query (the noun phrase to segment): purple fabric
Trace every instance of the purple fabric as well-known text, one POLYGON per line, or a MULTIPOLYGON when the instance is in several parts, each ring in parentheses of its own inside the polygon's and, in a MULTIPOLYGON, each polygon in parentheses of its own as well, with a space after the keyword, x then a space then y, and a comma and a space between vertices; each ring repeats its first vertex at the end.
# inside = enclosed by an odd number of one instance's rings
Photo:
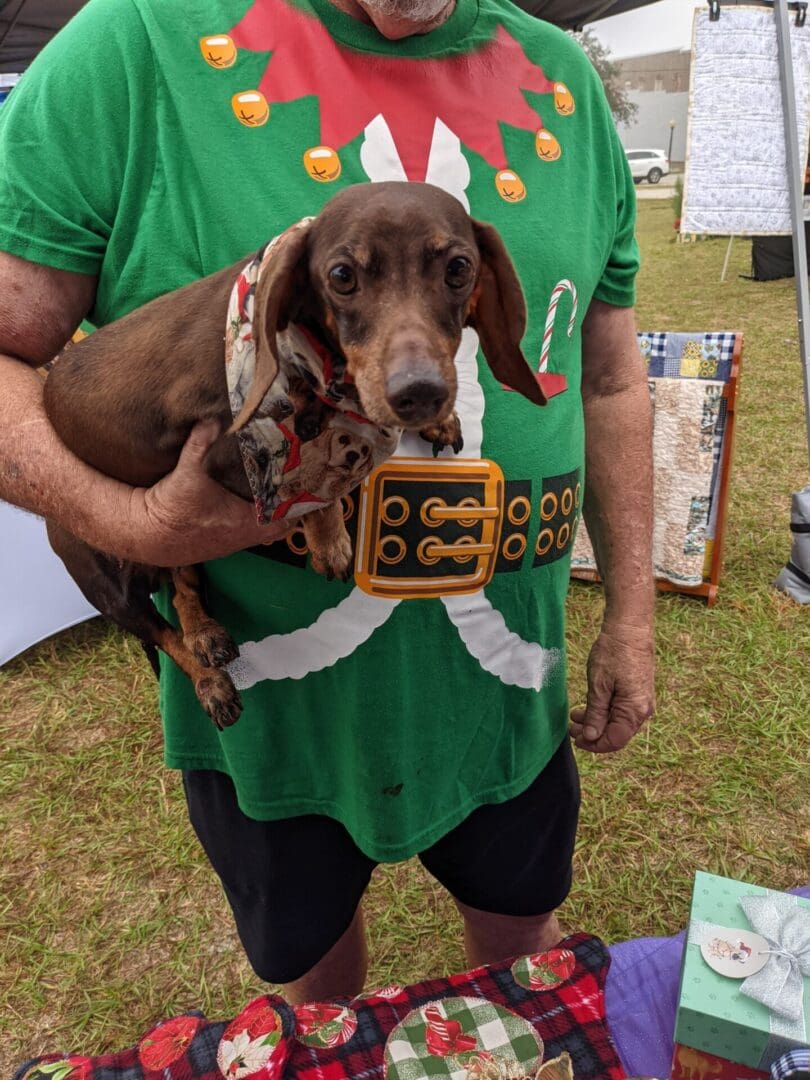
MULTIPOLYGON (((669 1077, 670 1072, 681 963, 685 933, 669 938, 639 938, 610 947, 611 962, 606 987, 606 1011, 610 1030, 624 1068, 629 1076, 669 1077)), ((790 891, 810 900, 810 885, 790 891)))
POLYGON ((610 1031, 628 1076, 668 1077, 670 1073, 681 961, 685 937, 684 933, 669 938, 639 938, 610 947, 611 962, 606 987, 606 1010, 610 1031))

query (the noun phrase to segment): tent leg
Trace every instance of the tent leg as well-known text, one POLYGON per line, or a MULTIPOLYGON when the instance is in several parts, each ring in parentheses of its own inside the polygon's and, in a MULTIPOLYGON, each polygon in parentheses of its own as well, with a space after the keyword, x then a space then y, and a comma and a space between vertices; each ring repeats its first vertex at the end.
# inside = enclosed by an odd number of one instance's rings
POLYGON ((802 186, 806 163, 801 158, 799 144, 788 8, 788 0, 774 0, 778 49, 791 212, 795 283, 797 304, 800 351, 803 365, 805 412, 807 431, 808 452, 810 456, 810 359, 807 336, 810 325, 810 291, 808 287, 808 266, 804 224, 802 186))
POLYGON ((730 235, 726 253, 720 280, 722 284, 725 281, 729 263, 734 239, 734 235, 730 235))
MULTIPOLYGON (((801 180, 807 163, 800 159, 788 7, 788 0, 775 0, 776 27, 791 212, 794 265, 800 351, 802 361, 807 448, 810 455, 810 359, 807 336, 810 325, 810 295, 801 180)), ((791 530, 795 536, 791 557, 775 582, 776 587, 786 592, 799 603, 810 604, 810 554, 807 543, 809 488, 794 494, 791 530)))

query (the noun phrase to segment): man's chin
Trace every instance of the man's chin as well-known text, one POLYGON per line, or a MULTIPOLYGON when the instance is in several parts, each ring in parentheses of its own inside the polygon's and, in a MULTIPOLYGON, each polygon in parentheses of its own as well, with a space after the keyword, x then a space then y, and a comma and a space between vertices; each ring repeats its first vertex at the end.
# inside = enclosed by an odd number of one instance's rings
POLYGON ((381 16, 372 16, 372 22, 381 35, 390 40, 395 41, 426 32, 419 23, 407 22, 400 19, 391 19, 381 16))
POLYGON ((381 12, 373 2, 358 1, 379 32, 389 40, 398 40, 412 35, 428 33, 446 21, 455 6, 455 0, 445 0, 437 6, 438 10, 425 12, 414 17, 412 13, 408 12, 406 4, 402 4, 402 12, 381 12))

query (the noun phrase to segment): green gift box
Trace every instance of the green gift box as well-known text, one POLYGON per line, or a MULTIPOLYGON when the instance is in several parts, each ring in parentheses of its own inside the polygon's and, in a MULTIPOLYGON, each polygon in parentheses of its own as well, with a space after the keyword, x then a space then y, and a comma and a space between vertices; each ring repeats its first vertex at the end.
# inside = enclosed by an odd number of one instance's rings
POLYGON ((790 895, 699 871, 695 879, 689 928, 683 961, 675 1034, 675 1042, 763 1071, 788 1050, 810 1045, 810 901, 790 895))

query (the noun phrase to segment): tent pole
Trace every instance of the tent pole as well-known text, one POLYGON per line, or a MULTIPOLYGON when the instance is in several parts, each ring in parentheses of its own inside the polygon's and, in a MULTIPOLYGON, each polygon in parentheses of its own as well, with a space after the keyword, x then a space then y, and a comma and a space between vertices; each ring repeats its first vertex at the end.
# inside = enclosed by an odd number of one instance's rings
POLYGON ((804 400, 808 450, 810 456, 810 359, 807 336, 810 331, 810 290, 808 286, 808 267, 803 208, 803 178, 807 163, 800 158, 788 8, 788 0, 774 0, 786 150, 791 211, 795 283, 797 303, 800 352, 803 368, 804 400))
POLYGON ((15 13, 11 18, 5 29, 0 37, 0 48, 2 46, 8 36, 15 27, 19 20, 27 0, 20 0, 19 6, 15 13))

